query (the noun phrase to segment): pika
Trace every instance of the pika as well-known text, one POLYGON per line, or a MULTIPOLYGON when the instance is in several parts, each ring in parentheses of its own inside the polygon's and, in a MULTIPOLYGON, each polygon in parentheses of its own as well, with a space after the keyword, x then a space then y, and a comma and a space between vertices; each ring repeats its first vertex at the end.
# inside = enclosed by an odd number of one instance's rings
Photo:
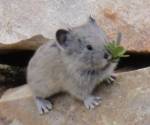
POLYGON ((29 62, 27 69, 27 80, 28 84, 33 92, 36 104, 38 109, 41 114, 49 112, 52 108, 52 104, 51 104, 50 100, 46 100, 47 97, 50 97, 55 94, 61 92, 66 92, 78 99, 82 101, 86 108, 92 109, 101 103, 101 97, 92 95, 92 93, 95 87, 105 79, 110 78, 118 62, 111 61, 111 54, 106 50, 105 46, 108 41, 106 36, 102 29, 98 26, 95 20, 91 17, 89 17, 88 21, 82 25, 68 30, 64 29, 60 29, 56 31, 56 40, 53 40, 42 45, 38 48, 34 55, 29 62))

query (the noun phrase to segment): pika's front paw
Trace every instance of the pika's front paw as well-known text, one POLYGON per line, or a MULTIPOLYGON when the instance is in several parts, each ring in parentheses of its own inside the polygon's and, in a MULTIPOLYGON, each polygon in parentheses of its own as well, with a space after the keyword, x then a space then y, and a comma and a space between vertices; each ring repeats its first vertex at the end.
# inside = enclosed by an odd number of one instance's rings
POLYGON ((96 105, 97 107, 100 103, 101 105, 101 102, 102 98, 97 96, 91 96, 87 97, 84 101, 84 104, 87 109, 94 109, 96 105))
POLYGON ((36 103, 38 110, 41 115, 47 113, 52 109, 52 105, 51 102, 45 99, 37 97, 36 99, 36 103))
POLYGON ((114 74, 112 75, 108 78, 105 80, 108 85, 112 85, 116 79, 116 75, 114 74))

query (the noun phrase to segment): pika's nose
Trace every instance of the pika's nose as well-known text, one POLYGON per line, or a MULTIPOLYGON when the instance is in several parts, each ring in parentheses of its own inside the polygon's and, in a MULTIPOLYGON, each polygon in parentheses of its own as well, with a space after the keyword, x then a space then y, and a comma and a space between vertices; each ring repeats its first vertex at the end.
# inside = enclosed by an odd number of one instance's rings
POLYGON ((88 50, 92 51, 93 49, 93 47, 92 46, 88 44, 86 47, 88 50))

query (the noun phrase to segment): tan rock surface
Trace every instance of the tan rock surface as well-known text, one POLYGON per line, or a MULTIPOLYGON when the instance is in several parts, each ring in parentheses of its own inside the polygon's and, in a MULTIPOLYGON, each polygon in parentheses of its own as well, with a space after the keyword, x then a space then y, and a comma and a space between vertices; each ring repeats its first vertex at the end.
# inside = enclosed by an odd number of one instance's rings
POLYGON ((35 50, 41 45, 49 40, 49 39, 44 37, 41 35, 36 35, 36 36, 29 38, 31 39, 22 40, 19 42, 10 44, 6 44, 0 43, 0 53, 4 53, 9 51, 20 50, 35 50))
POLYGON ((38 113, 33 100, 32 93, 27 85, 22 87, 10 90, 4 94, 0 101, 0 120, 11 125, 15 123, 18 125, 149 125, 150 121, 150 97, 149 99, 150 91, 150 68, 140 69, 140 70, 123 73, 119 74, 116 83, 111 87, 107 87, 103 85, 97 90, 96 94, 102 96, 103 100, 102 104, 94 110, 90 111, 86 110, 82 103, 72 98, 68 95, 61 95, 51 99, 55 103, 54 108, 49 114, 41 116, 38 113))
MULTIPOLYGON (((123 34, 123 41, 122 45, 124 45, 129 51, 146 52, 150 52, 150 38, 149 40, 150 32, 150 1, 148 0, 105 0, 56 0, 32 0, 28 1, 24 0, 20 1, 20 0, 5 0, 0 0, 0 42, 5 44, 10 43, 15 43, 20 41, 29 39, 37 35, 41 35, 45 38, 53 39, 55 35, 55 31, 59 28, 63 28, 75 26, 83 24, 87 19, 88 16, 91 15, 97 20, 98 24, 102 26, 107 33, 107 34, 112 40, 116 36, 116 32, 121 31, 123 34)), ((37 47, 40 44, 35 40, 37 43, 37 47)))

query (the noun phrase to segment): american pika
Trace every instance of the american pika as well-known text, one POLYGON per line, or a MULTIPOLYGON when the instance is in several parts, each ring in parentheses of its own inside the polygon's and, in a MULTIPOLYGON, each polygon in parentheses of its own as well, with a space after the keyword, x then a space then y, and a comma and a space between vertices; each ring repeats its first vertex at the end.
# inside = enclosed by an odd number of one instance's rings
POLYGON ((106 35, 98 25, 94 19, 90 17, 86 24, 67 30, 63 29, 59 29, 56 33, 56 40, 53 40, 39 47, 30 61, 27 68, 27 81, 33 92, 38 109, 41 114, 46 113, 52 109, 52 105, 50 101, 46 100, 45 98, 53 95, 60 92, 67 92, 76 98, 82 101, 86 107, 86 108, 91 109, 100 104, 102 98, 92 95, 92 92, 96 85, 111 76, 118 62, 111 62, 111 54, 108 53, 105 47, 108 41, 106 35))

